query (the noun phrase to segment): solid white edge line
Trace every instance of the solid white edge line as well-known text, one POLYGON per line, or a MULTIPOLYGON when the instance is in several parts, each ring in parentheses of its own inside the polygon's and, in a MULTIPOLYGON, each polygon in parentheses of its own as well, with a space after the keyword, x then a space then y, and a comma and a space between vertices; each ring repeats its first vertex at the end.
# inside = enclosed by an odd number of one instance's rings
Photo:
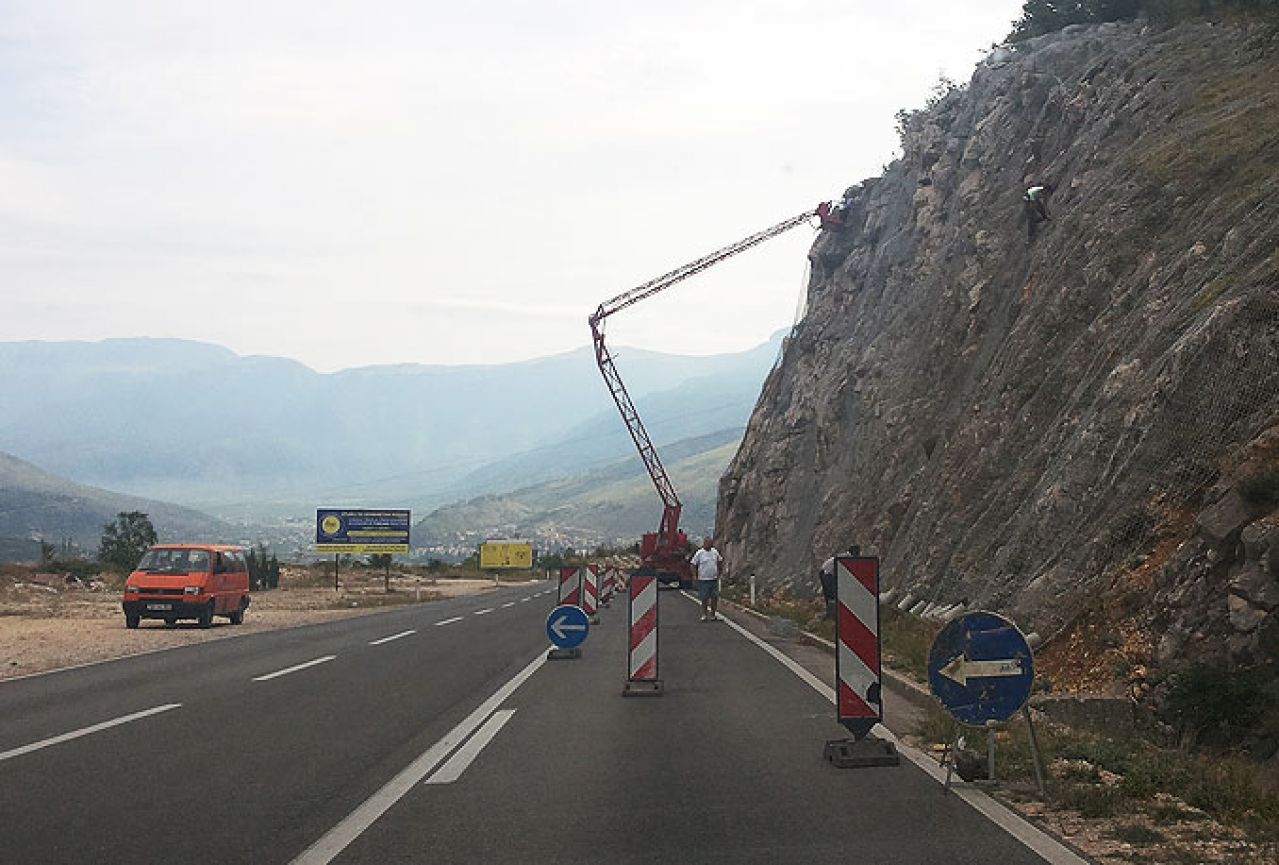
POLYGON ((496 712, 449 759, 423 783, 430 785, 454 783, 460 777, 515 713, 515 709, 503 709, 496 712))
POLYGON ((370 646, 382 645, 417 633, 416 629, 411 629, 399 633, 369 642, 370 646))
POLYGON ((327 865, 407 793, 420 782, 502 704, 509 696, 547 662, 547 649, 542 649, 532 661, 441 739, 433 745, 290 863, 290 865, 327 865))
POLYGON ((494 611, 493 608, 485 608, 485 609, 474 611, 473 615, 482 615, 490 613, 494 611))
MULTIPOLYGON (((992 822, 1052 865, 1090 865, 1086 860, 1009 809, 980 790, 953 786, 950 790, 992 822)), ((740 634, 772 656, 834 705, 836 701, 834 690, 788 656, 722 614, 719 618, 740 634)), ((877 724, 871 731, 876 737, 893 743, 899 752, 938 783, 944 783, 945 773, 937 763, 926 754, 904 743, 882 724, 877 724)), ((680 593, 694 603, 700 603, 685 592, 680 593)))
POLYGON ((182 703, 172 703, 151 708, 85 727, 0 753, 0 762, 92 734, 181 707, 182 703))
POLYGON ((436 622, 434 626, 441 626, 450 624, 462 621, 463 617, 458 616, 436 622))
POLYGON ((318 658, 280 670, 251 678, 255 682, 267 681, 324 663, 335 659, 337 655, 329 655, 318 658))

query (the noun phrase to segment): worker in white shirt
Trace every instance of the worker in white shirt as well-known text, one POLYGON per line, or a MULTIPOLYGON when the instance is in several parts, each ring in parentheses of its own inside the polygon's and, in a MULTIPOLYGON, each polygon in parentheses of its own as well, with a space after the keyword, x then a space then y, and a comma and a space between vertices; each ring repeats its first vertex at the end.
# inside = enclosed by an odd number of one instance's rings
POLYGON ((719 582, 723 557, 713 545, 713 540, 710 536, 703 538, 703 545, 690 560, 697 573, 698 595, 702 605, 702 622, 716 621, 719 595, 719 582))

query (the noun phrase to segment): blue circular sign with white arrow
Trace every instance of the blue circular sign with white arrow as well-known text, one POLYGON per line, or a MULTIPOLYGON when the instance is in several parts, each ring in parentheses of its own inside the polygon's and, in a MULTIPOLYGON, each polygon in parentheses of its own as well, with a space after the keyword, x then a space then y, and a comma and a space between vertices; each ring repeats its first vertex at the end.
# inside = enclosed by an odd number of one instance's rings
POLYGON ((565 604, 553 609, 547 619, 546 632, 553 645, 560 649, 570 649, 578 647, 586 640, 589 630, 589 618, 586 612, 577 606, 565 604))
POLYGON ((1026 638, 1011 620, 990 612, 972 612, 951 621, 937 635, 929 652, 928 675, 931 689, 947 710, 962 724, 982 727, 989 721, 1005 721, 1022 709, 1030 694, 1034 679, 1034 658, 1026 638))

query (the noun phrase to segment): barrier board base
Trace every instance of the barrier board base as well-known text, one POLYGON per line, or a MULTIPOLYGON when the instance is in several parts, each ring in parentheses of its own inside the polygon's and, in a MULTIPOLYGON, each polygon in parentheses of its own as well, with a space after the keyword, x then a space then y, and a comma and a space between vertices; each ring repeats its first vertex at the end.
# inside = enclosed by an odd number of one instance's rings
POLYGON ((556 660, 577 659, 581 657, 581 649, 579 647, 568 649, 552 649, 548 651, 547 660, 556 660))
POLYGON ((861 768, 900 765, 900 757, 893 743, 869 738, 859 739, 827 740, 824 751, 824 758, 832 763, 837 768, 861 768))
POLYGON ((652 680, 650 681, 628 681, 625 685, 622 692, 622 696, 627 697, 652 696, 661 696, 663 689, 661 680, 652 680))

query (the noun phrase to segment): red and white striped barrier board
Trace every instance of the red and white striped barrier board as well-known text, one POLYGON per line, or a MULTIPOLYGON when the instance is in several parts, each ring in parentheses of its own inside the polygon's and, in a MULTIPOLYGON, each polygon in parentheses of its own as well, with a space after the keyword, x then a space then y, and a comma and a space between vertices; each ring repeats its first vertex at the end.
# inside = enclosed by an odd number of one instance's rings
POLYGON ((614 590, 615 571, 610 568, 605 571, 601 591, 601 603, 608 604, 611 600, 614 590))
POLYGON ((581 588, 581 573, 578 567, 561 567, 558 592, 558 605, 566 604, 580 606, 582 593, 581 588))
POLYGON ((837 557, 837 599, 836 636, 837 720, 858 739, 864 737, 874 725, 882 720, 880 644, 879 629, 879 559, 870 557, 837 557))
POLYGON ((633 576, 630 581, 629 592, 629 628, 628 682, 645 682, 656 683, 658 679, 658 582, 655 576, 633 576))
POLYGON ((582 608, 589 616, 593 617, 597 614, 599 605, 598 592, 598 568, 592 565, 581 569, 583 578, 582 585, 582 608))

